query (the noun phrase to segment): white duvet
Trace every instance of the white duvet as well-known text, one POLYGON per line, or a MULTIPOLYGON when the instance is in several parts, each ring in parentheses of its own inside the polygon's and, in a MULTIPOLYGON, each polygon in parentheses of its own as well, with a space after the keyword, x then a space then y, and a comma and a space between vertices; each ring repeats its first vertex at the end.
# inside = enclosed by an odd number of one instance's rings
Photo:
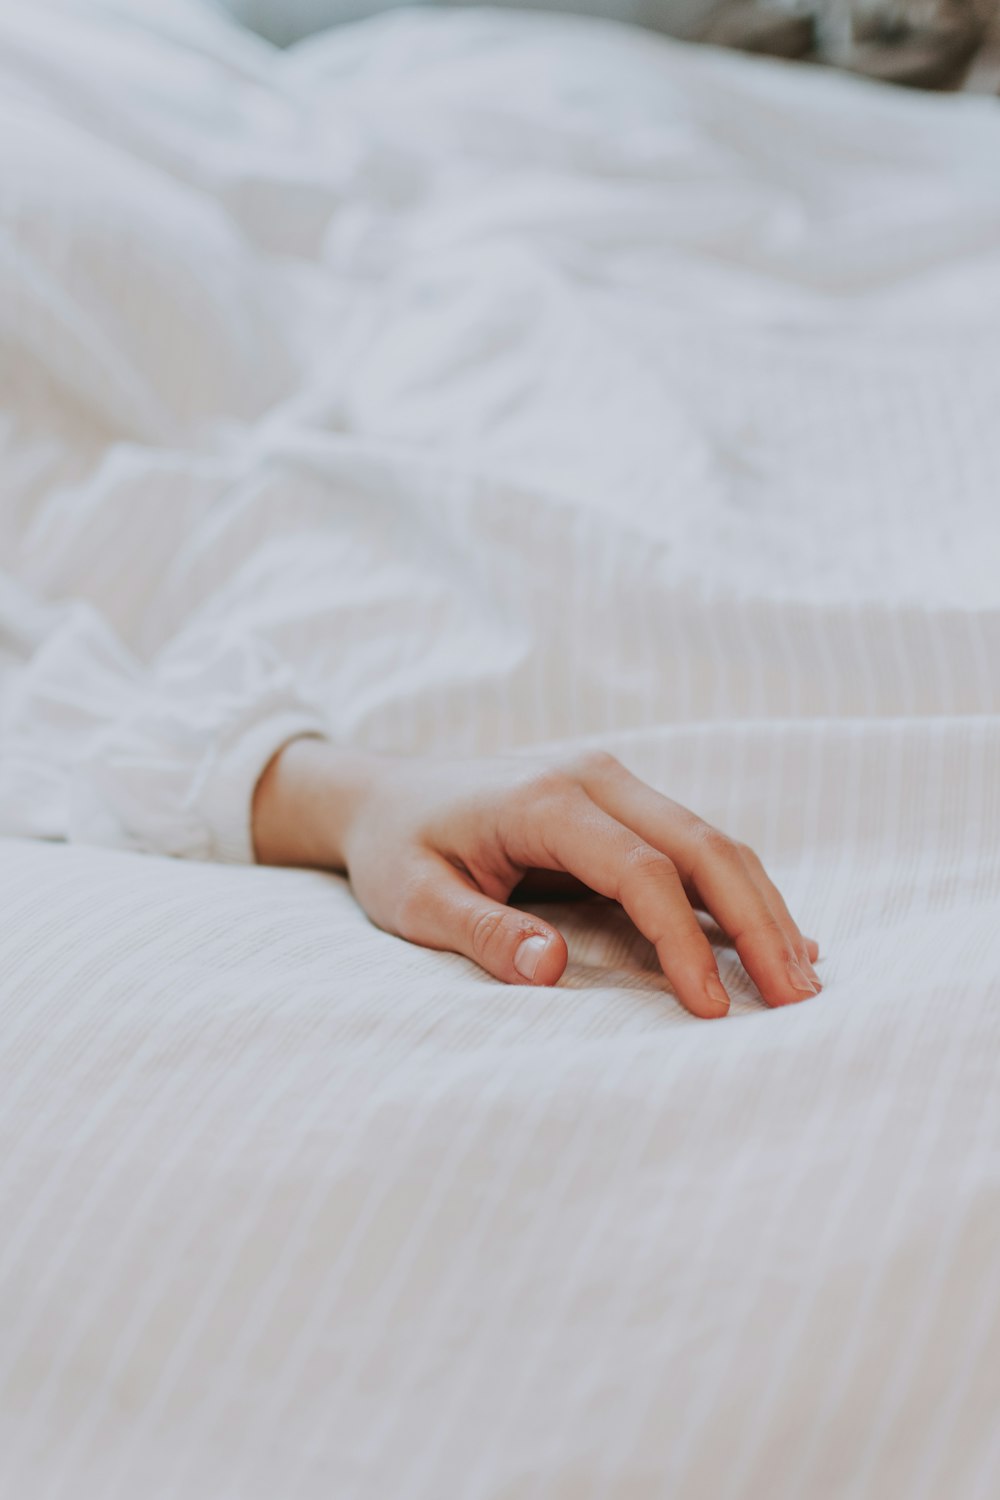
POLYGON ((1000 1493, 1000 110, 991 100, 919 97, 677 45, 601 23, 495 13, 399 13, 277 54, 197 4, 45 4, 0 9, 0 1497, 17 1500, 965 1500, 1000 1493), (479 751, 594 741, 761 852, 823 954, 823 996, 793 1010, 765 1011, 731 953, 720 954, 734 1014, 710 1027, 685 1016, 626 919, 595 901, 559 911, 572 962, 558 990, 509 990, 458 958, 414 949, 371 928, 337 878, 249 868, 248 795, 273 749, 309 727, 369 746, 479 751))

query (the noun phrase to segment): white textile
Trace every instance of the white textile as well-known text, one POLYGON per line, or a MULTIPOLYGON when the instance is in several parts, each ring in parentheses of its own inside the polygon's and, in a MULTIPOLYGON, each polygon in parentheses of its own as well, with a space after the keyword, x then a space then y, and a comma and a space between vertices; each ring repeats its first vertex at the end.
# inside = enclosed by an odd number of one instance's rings
POLYGON ((42 2, 0 9, 0 1428, 0 1495, 25 1500, 802 1500, 991 1500, 1000 1470, 995 1374, 1000 1356, 1000 110, 992 101, 911 96, 812 71, 688 49, 601 23, 499 13, 399 13, 276 53, 199 4, 42 2), (285 737, 311 728, 371 746, 456 752, 596 743, 759 850, 824 954, 822 997, 789 1011, 766 1013, 730 952, 720 954, 734 1015, 710 1026, 682 1015, 625 919, 595 902, 558 913, 572 950, 565 984, 551 991, 505 989, 457 957, 420 951, 370 928, 339 879, 198 861, 249 862, 248 800, 258 771, 285 737))

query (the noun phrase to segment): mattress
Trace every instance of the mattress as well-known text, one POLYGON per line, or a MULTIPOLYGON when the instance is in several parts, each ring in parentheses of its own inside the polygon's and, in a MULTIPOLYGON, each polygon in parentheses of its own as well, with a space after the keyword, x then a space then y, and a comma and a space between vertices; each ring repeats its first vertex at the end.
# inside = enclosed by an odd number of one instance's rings
POLYGON ((597 21, 495 12, 399 12, 275 53, 206 6, 44 3, 0 14, 1 304, 0 688, 15 707, 0 755, 0 1494, 21 1500, 759 1500, 990 1500, 1000 1483, 1000 1089, 1000 520, 1000 112, 991 100, 905 96, 849 79, 678 45, 597 21), (555 989, 504 987, 460 957, 412 947, 370 925, 340 877, 247 864, 186 790, 183 734, 211 704, 214 664, 234 653, 267 669, 345 742, 417 753, 608 749, 648 780, 756 847, 821 950, 822 995, 772 1012, 720 939, 731 1016, 706 1025, 679 1009, 648 947, 618 909, 596 899, 545 908, 570 941, 567 975, 555 989), (160 730, 161 800, 140 806, 130 774, 160 730))

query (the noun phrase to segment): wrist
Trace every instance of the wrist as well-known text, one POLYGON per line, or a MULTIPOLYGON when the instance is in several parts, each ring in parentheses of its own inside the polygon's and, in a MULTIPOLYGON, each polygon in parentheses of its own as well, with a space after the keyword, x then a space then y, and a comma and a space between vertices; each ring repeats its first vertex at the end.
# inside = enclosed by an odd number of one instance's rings
POLYGON ((378 757, 368 752, 345 749, 317 736, 302 736, 287 743, 268 763, 258 781, 252 801, 252 832, 255 858, 259 864, 321 868, 343 872, 347 869, 346 846, 353 820, 372 789, 378 757))

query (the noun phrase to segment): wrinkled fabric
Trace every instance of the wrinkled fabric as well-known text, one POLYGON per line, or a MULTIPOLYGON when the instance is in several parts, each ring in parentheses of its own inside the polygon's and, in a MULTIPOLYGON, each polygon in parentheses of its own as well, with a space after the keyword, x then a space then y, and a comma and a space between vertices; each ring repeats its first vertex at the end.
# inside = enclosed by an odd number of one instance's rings
POLYGON ((43 4, 0 9, 0 1494, 36 1500, 884 1500, 993 1500, 1000 1463, 995 1376, 1000 1358, 1000 529, 1000 114, 994 101, 909 96, 834 75, 666 44, 607 24, 485 12, 399 14, 277 53, 194 3, 43 4), (570 966, 556 989, 501 986, 461 957, 415 948, 371 927, 339 877, 249 867, 251 789, 276 746, 306 729, 374 748, 472 753, 603 744, 649 781, 756 848, 821 953, 822 995, 768 1012, 721 934, 710 929, 733 1012, 713 1025, 680 1011, 647 945, 614 906, 594 900, 546 911, 568 936, 570 966))
POLYGON ((313 731, 406 750, 502 748, 705 716, 996 712, 997 269, 1000 239, 996 112, 989 101, 917 100, 846 81, 656 43, 627 30, 540 18, 403 15, 336 32, 282 55, 204 10, 109 6, 12 8, 2 16, 3 546, 0 829, 197 857, 251 858, 247 802, 262 765, 290 733, 313 731))

